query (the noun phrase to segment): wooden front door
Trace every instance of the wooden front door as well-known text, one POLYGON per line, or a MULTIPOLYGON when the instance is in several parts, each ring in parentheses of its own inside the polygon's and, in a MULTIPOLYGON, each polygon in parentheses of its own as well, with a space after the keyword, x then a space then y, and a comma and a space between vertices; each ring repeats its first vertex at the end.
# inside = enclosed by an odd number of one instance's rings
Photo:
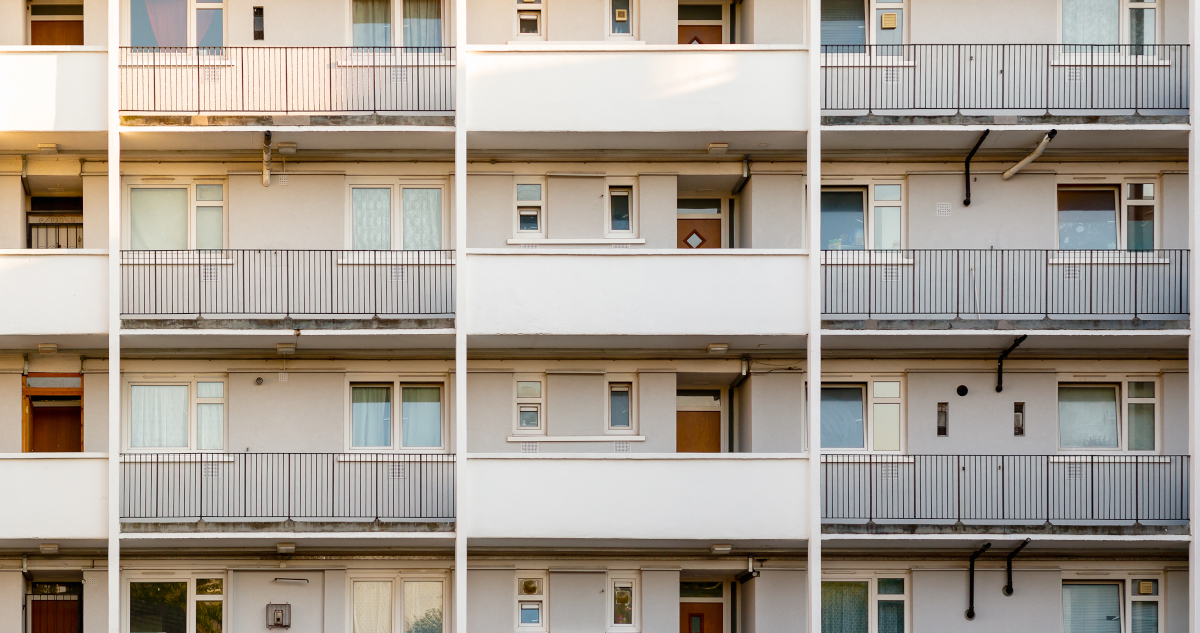
POLYGON ((723 39, 722 26, 716 25, 680 25, 678 28, 678 44, 723 44, 723 39))
POLYGON ((38 406, 34 405, 31 410, 30 452, 80 452, 82 448, 82 409, 78 406, 38 406))
POLYGON ((721 452, 721 411, 677 411, 677 452, 683 453, 706 452, 721 452))
POLYGON ((680 603, 680 633, 723 633, 723 605, 719 603, 680 603))
POLYGON ((677 247, 683 249, 708 248, 721 248, 721 219, 701 219, 679 218, 677 222, 677 247))
POLYGON ((53 595, 30 595, 30 633, 78 633, 82 630, 81 609, 81 602, 78 596, 72 595, 53 595))
POLYGON ((83 21, 32 21, 31 26, 31 45, 55 45, 59 46, 84 44, 83 21))

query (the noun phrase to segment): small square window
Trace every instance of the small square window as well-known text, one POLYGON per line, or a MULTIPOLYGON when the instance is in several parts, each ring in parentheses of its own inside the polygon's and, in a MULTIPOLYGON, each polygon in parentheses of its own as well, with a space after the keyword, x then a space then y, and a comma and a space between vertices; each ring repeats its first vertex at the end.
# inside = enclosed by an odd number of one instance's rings
POLYGON ((520 603, 520 626, 540 626, 542 622, 542 602, 524 601, 520 603))
POLYGON ((540 232, 540 209, 536 207, 519 207, 519 223, 518 230, 524 232, 540 232))
POLYGON ((1138 200, 1151 201, 1155 199, 1154 183, 1132 183, 1127 185, 1129 200, 1138 200))
POLYGON ((540 11, 523 11, 518 13, 519 25, 519 33, 527 35, 536 35, 540 34, 540 11))
POLYGON ((519 415, 518 426, 522 429, 535 429, 540 428, 540 414, 538 405, 521 405, 519 409, 519 415))
POLYGON ((539 381, 518 381, 517 386, 517 398, 540 398, 542 390, 542 383, 539 381))

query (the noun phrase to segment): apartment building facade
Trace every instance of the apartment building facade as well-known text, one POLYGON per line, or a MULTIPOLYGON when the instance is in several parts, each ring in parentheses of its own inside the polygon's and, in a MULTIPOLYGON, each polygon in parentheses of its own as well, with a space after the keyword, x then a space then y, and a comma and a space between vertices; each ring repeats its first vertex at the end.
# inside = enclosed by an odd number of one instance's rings
POLYGON ((0 0, 0 77, 20 89, 0 93, 0 330, 0 629, 44 633, 383 632, 730 633, 998 630, 1190 632, 1193 483, 1191 38, 1196 14, 1184 0, 1034 0, 994 5, 926 0, 719 1, 607 0, 260 0, 0 0))

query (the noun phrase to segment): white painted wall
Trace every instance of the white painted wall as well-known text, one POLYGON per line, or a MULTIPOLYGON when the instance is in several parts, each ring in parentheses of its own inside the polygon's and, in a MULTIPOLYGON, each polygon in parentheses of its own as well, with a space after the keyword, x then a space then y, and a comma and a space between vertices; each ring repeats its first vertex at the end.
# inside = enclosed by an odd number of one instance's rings
POLYGON ((71 456, 65 454, 33 453, 20 456, 11 455, 0 458, 0 483, 3 487, 0 497, 5 500, 5 511, 0 514, 0 538, 102 539, 107 537, 107 459, 93 455, 71 456), (45 490, 56 490, 55 503, 47 503, 45 490), (38 482, 32 487, 29 482, 38 482))
POLYGON ((20 249, 25 248, 27 242, 25 234, 25 222, 26 200, 19 172, 21 166, 19 161, 5 161, 4 168, 18 170, 12 175, 6 175, 0 176, 0 248, 7 249, 20 249))
POLYGON ((82 47, 54 47, 49 50, 31 48, 0 48, 0 85, 21 88, 0 90, 0 131, 105 131, 106 53, 102 50, 86 50, 82 47))
POLYGON ((11 631, 15 632, 24 630, 22 619, 24 600, 24 578, 19 570, 0 572, 0 630, 11 631))
POLYGON ((0 326, 0 334, 93 334, 107 332, 107 256, 96 251, 73 252, 46 250, 0 251, 0 297, 37 297, 38 301, 27 301, 10 305, 0 326), (54 288, 56 292, 46 293, 45 288, 54 288))
POLYGON ((744 584, 744 600, 739 603, 739 611, 743 612, 744 633, 768 633, 803 630, 799 624, 804 622, 807 604, 803 598, 807 593, 806 573, 800 570, 761 569, 759 577, 751 580, 744 584))
POLYGON ((1010 633, 1014 631, 1035 631, 1058 630, 1062 622, 1062 574, 1058 569, 1036 570, 1021 570, 1019 566, 1013 572, 1014 595, 1006 597, 1001 590, 1007 583, 1002 561, 997 568, 983 569, 977 564, 975 580, 975 619, 969 623, 963 616, 968 606, 968 570, 913 570, 912 609, 914 631, 951 631, 968 630, 983 633, 1010 633))
POLYGON ((807 331, 804 315, 807 256, 801 253, 726 251, 635 250, 625 251, 597 250, 552 252, 543 248, 536 251, 468 251, 471 313, 465 316, 469 334, 592 334, 607 335, 718 334, 736 335, 801 334, 807 331))
POLYGON ((472 97, 468 103, 467 124, 471 131, 633 131, 644 132, 687 131, 792 131, 806 129, 806 51, 797 50, 700 50, 677 47, 643 46, 613 50, 532 50, 478 51, 465 54, 472 97))
POLYGON ((83 617, 84 631, 89 632, 106 630, 108 609, 107 598, 108 593, 107 570, 83 570, 83 617))
POLYGON ((470 457, 466 464, 466 476, 470 478, 464 505, 471 507, 470 537, 475 538, 764 539, 805 539, 807 506, 803 494, 808 467, 803 458, 773 458, 669 456, 609 456, 588 458, 544 455, 513 457, 470 457), (627 486, 613 486, 616 481, 641 482, 627 486), (518 506, 525 509, 518 514, 511 510, 518 506))

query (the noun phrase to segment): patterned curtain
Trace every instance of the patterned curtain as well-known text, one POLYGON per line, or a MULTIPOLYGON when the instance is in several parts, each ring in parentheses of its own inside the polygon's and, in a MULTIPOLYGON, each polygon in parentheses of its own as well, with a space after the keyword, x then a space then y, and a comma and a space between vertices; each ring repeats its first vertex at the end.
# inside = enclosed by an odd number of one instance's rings
POLYGON ((1120 0, 1062 0, 1063 44, 1117 44, 1119 40, 1119 22, 1120 0))
POLYGON ((354 188, 352 192, 352 212, 353 250, 391 250, 391 188, 354 188))
POLYGON ((403 250, 437 250, 442 248, 442 206, 440 189, 416 189, 404 188, 403 193, 403 250))
POLYGON ((868 633, 868 596, 869 590, 867 582, 822 582, 822 633, 868 633))
POLYGON ((391 604, 392 582, 353 582, 353 633, 392 633, 391 624, 391 604))

